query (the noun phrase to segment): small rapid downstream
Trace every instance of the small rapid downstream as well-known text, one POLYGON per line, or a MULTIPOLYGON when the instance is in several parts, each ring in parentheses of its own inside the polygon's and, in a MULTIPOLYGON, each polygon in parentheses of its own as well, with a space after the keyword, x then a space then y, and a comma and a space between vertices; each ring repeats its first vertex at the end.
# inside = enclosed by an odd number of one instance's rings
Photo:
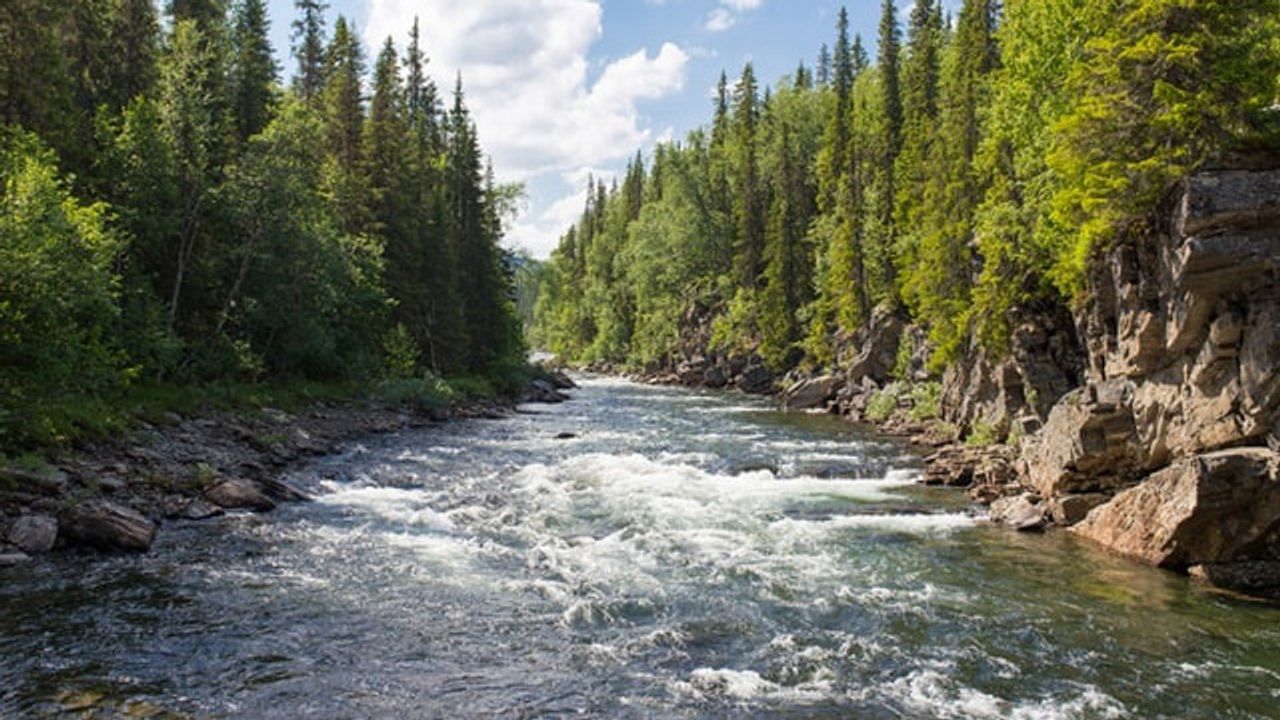
POLYGON ((234 515, 207 524, 168 524, 149 556, 100 559, 65 556, 0 572, 0 717, 57 714, 151 717, 670 717, 941 718, 1280 717, 1280 610, 1199 590, 1182 578, 1119 561, 1059 534, 1023 537, 976 522, 958 493, 914 486, 915 455, 832 418, 774 413, 763 400, 644 387, 613 380, 587 380, 571 402, 505 420, 461 422, 377 438, 299 470, 293 479, 317 493, 317 502, 286 507, 271 516, 234 515))

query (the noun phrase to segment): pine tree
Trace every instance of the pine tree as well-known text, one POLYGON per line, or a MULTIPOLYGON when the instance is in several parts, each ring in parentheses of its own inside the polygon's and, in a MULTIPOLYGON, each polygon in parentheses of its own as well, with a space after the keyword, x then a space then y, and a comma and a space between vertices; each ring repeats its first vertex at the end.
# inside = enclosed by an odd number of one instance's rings
POLYGON ((109 107, 117 112, 139 96, 152 91, 156 82, 159 29, 155 10, 152 0, 120 0, 116 6, 111 20, 109 34, 111 50, 104 99, 109 107))
POLYGON ((759 283, 763 265, 764 227, 764 199, 760 183, 757 142, 757 128, 760 118, 759 96, 752 63, 744 67, 742 75, 734 90, 733 130, 734 162, 734 212, 737 229, 734 252, 736 284, 740 288, 755 288, 759 283))
POLYGON ((292 51, 298 62, 298 70, 294 80, 295 91, 304 101, 311 102, 318 100, 321 94, 326 74, 325 12, 328 8, 328 4, 322 0, 295 0, 295 6, 300 15, 293 23, 293 44, 292 51))
POLYGON ((343 231, 358 236, 366 227, 368 222, 366 202, 368 195, 362 159, 362 139, 364 116, 362 85, 364 61, 360 42, 345 19, 340 15, 335 23, 334 34, 327 52, 326 76, 324 81, 323 102, 329 151, 333 162, 329 175, 329 191, 338 207, 343 231))
POLYGON ((239 0, 235 9, 233 29, 234 58, 231 70, 236 130, 241 143, 262 131, 267 125, 275 99, 275 86, 278 79, 278 68, 275 62, 269 40, 269 21, 266 15, 265 0, 239 0))

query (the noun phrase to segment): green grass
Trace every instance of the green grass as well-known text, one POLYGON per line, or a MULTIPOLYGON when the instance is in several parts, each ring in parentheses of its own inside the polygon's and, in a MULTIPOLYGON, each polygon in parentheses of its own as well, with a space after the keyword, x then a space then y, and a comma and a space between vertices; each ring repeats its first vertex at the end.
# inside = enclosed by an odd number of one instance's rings
POLYGON ((285 380, 258 383, 220 382, 192 385, 160 384, 136 385, 112 394, 35 399, 16 407, 0 408, 0 463, 11 462, 6 455, 19 457, 64 446, 79 440, 116 437, 143 423, 162 426, 174 424, 175 416, 191 416, 223 411, 257 412, 269 407, 294 412, 325 402, 361 402, 410 406, 424 409, 445 408, 464 402, 516 394, 540 371, 513 367, 487 378, 468 376, 444 379, 431 375, 419 378, 378 380, 364 383, 285 380))

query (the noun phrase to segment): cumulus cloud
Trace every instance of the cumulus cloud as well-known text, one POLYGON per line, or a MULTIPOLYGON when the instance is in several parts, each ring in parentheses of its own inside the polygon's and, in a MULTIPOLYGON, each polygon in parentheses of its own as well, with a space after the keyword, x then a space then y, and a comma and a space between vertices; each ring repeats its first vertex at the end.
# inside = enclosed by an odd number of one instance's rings
POLYGON ((753 10, 761 6, 764 0, 719 0, 719 6, 710 11, 704 27, 711 32, 721 32, 730 28, 735 24, 738 14, 746 11, 753 10))

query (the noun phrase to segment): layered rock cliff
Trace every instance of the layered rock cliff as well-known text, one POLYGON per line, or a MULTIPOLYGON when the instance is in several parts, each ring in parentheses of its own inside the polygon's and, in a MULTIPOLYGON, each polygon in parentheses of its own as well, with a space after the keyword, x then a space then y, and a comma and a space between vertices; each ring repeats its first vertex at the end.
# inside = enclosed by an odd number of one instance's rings
MULTIPOLYGON (((1066 394, 1051 408, 1043 428, 1028 438, 1020 448, 1019 471, 1030 497, 1046 510, 1080 498, 1077 504, 1096 505, 1072 531, 1134 558, 1165 567, 1185 569, 1249 589, 1280 585, 1280 352, 1280 171, 1228 170, 1201 173, 1184 182, 1158 220, 1128 233, 1090 259, 1086 304, 1077 312, 1076 323, 1086 359, 1084 385, 1066 394)), ((1065 525, 1080 519, 1058 518, 1065 525)))

